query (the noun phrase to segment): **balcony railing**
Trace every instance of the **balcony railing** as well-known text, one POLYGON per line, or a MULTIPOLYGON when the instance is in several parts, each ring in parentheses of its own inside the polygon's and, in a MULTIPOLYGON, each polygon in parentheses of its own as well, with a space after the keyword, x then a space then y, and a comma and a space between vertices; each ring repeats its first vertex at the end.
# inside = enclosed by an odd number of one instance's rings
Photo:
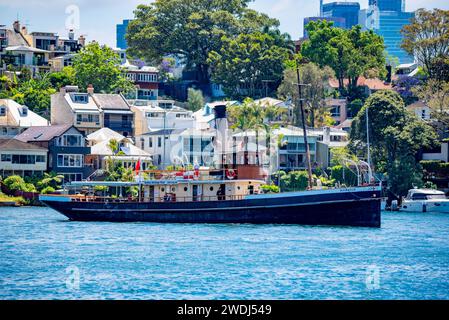
POLYGON ((113 128, 117 128, 119 129, 123 128, 128 129, 133 128, 133 122, 127 121, 129 122, 117 121, 105 121, 104 124, 105 127, 113 128))

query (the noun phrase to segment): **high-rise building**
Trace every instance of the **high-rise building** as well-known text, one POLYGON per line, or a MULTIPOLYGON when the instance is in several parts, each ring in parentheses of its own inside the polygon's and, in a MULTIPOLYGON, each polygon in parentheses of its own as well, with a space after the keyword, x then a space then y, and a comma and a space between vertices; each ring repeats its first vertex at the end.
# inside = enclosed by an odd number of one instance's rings
POLYGON ((345 18, 345 29, 349 29, 358 24, 359 17, 360 5, 358 2, 333 2, 331 3, 327 3, 322 6, 322 16, 328 18, 332 17, 333 18, 345 18))
POLYGON ((372 30, 384 38, 387 54, 398 59, 401 64, 414 62, 414 58, 406 53, 401 47, 402 39, 401 29, 406 25, 410 23, 410 21, 414 16, 414 12, 405 12, 405 0, 369 0, 370 7, 366 11, 365 25, 366 29, 372 30))
POLYGON ((127 49, 128 46, 127 45, 126 36, 128 25, 131 20, 123 20, 123 23, 121 24, 117 24, 116 29, 116 44, 117 48, 123 49, 127 49))
POLYGON ((376 6, 379 10, 380 11, 387 11, 404 12, 405 10, 405 0, 369 0, 369 5, 372 6, 376 6))

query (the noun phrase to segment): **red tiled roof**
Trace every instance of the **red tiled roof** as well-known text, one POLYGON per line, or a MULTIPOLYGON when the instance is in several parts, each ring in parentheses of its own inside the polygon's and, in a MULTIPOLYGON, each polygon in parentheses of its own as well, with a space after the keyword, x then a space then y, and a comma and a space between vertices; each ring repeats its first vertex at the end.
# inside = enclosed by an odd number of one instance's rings
MULTIPOLYGON (((382 80, 377 78, 369 79, 368 79, 364 77, 359 77, 357 84, 359 86, 365 86, 369 88, 371 90, 388 90, 392 89, 392 84, 387 84, 382 80)), ((333 88, 338 88, 338 79, 330 79, 329 81, 329 85, 333 88)), ((345 87, 349 84, 349 80, 345 78, 344 83, 345 87)))

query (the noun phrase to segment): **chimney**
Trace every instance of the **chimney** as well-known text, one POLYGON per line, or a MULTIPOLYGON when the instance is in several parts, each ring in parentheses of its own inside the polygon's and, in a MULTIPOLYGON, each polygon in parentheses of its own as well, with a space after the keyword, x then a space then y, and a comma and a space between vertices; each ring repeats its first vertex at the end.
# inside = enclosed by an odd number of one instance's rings
POLYGON ((74 40, 74 30, 72 29, 70 29, 68 35, 69 40, 74 40))
POLYGON ((66 92, 66 87, 61 87, 60 89, 60 93, 63 95, 65 95, 67 91, 66 92))
POLYGON ((80 45, 84 47, 85 46, 86 38, 85 39, 84 35, 80 35, 82 36, 79 36, 78 41, 80 45))
POLYGON ((94 88, 92 84, 89 84, 87 88, 87 92, 89 95, 93 95, 94 93, 94 88))
POLYGON ((13 28, 16 33, 20 33, 20 23, 19 21, 15 21, 13 24, 13 28))

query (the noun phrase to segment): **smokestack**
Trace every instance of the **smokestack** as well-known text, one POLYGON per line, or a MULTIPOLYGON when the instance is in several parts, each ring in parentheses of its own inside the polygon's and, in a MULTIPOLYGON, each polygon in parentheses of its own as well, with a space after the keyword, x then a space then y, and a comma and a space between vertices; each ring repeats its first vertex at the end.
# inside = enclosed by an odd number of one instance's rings
POLYGON ((216 146, 217 154, 219 155, 218 162, 221 166, 222 169, 226 163, 226 156, 228 153, 228 130, 227 109, 227 105, 217 105, 214 109, 215 116, 216 132, 217 133, 216 146))

